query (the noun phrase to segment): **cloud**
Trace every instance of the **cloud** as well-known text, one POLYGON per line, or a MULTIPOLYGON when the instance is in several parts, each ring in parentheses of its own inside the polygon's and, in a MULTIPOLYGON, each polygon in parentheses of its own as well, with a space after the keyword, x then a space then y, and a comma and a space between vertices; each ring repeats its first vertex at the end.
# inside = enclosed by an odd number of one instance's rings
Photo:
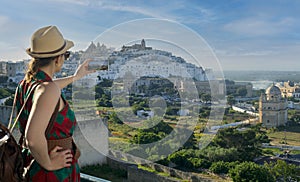
MULTIPOLYGON (((111 11, 110 14, 113 12, 120 12, 118 13, 126 12, 128 13, 141 15, 144 16, 140 18, 143 18, 148 17, 155 18, 170 19, 175 20, 175 17, 168 13, 164 13, 166 12, 166 10, 162 5, 158 6, 156 5, 152 6, 147 3, 137 3, 133 1, 119 1, 99 0, 49 0, 50 2, 59 3, 64 3, 62 4, 69 3, 75 5, 82 6, 89 9, 89 8, 101 10, 107 10, 111 11)), ((34 0, 36 1, 40 1, 41 3, 41 0, 34 0)), ((172 7, 167 7, 172 9, 172 7)))
POLYGON ((158 18, 164 18, 167 16, 165 15, 159 15, 162 13, 156 11, 145 9, 147 8, 132 6, 125 6, 118 4, 103 4, 101 7, 101 8, 110 10, 119 11, 123 11, 133 13, 139 14, 151 17, 158 18))
POLYGON ((0 30, 4 27, 5 27, 5 25, 9 22, 9 18, 6 16, 1 16, 0 14, 0 25, 1 29, 0 30))
POLYGON ((278 20, 265 20, 257 18, 249 18, 241 19, 225 24, 224 29, 229 32, 231 32, 237 34, 241 34, 247 36, 271 36, 280 34, 286 32, 290 29, 296 24, 296 20, 293 18, 289 17, 285 17, 278 20))
MULTIPOLYGON (((87 6, 91 3, 90 2, 89 0, 48 0, 51 2, 64 3, 68 3, 78 5, 87 6)), ((45 1, 40 1, 43 2, 45 1)))
POLYGON ((146 16, 144 17, 140 17, 143 18, 147 17, 152 18, 167 19, 175 21, 178 21, 182 19, 182 17, 179 12, 184 12, 186 8, 186 4, 180 1, 173 1, 170 3, 166 1, 164 4, 160 3, 158 4, 154 2, 136 3, 129 1, 125 2, 127 1, 100 1, 97 6, 101 9, 110 10, 118 12, 126 12, 134 14, 146 16))
POLYGON ((162 3, 148 2, 125 1, 94 0, 51 0, 52 2, 61 3, 69 3, 84 6, 91 7, 97 9, 107 10, 115 12, 125 12, 133 14, 137 14, 138 16, 143 15, 139 18, 144 18, 148 17, 152 18, 167 19, 180 22, 180 23, 191 24, 197 24, 210 21, 216 18, 215 13, 210 9, 205 8, 197 4, 187 3, 180 1, 175 1, 162 3), (188 14, 186 11, 188 8, 188 14))
POLYGON ((0 14, 0 25, 2 25, 4 23, 8 22, 9 18, 6 16, 1 16, 0 14))

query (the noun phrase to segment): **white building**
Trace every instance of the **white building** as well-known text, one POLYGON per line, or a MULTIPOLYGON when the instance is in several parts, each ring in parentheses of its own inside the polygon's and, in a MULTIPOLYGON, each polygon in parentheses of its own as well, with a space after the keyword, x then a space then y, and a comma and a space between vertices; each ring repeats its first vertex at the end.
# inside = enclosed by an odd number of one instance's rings
POLYGON ((149 119, 149 118, 153 118, 154 117, 154 113, 155 112, 151 111, 138 110, 137 112, 137 116, 149 119))
POLYGON ((144 40, 142 40, 141 44, 135 44, 131 46, 123 46, 120 51, 111 51, 114 50, 98 43, 97 46, 92 42, 88 49, 82 54, 81 61, 85 58, 92 58, 101 65, 105 61, 108 65, 108 70, 97 71, 98 76, 91 75, 96 77, 96 79, 92 81, 93 83, 87 85, 92 85, 96 82, 99 82, 103 79, 109 79, 113 80, 118 79, 123 79, 129 72, 132 76, 131 83, 143 76, 150 77, 172 78, 176 77, 194 79, 198 81, 206 81, 215 79, 213 73, 211 69, 204 70, 203 68, 187 62, 182 58, 172 55, 172 53, 165 51, 152 49, 152 47, 146 47, 146 44, 144 40))
POLYGON ((28 60, 23 60, 21 61, 10 61, 0 62, 0 74, 2 74, 8 76, 8 82, 18 82, 22 80, 24 78, 25 74, 26 67, 28 60))
POLYGON ((185 78, 192 78, 198 81, 207 81, 208 79, 213 80, 215 79, 212 70, 208 69, 204 70, 203 68, 187 62, 182 58, 172 55, 172 53, 165 51, 152 49, 151 47, 146 47, 144 39, 140 44, 135 44, 131 46, 123 46, 122 50, 113 52, 107 59, 110 68, 106 71, 100 71, 99 74, 100 78, 113 79, 122 78, 127 72, 131 72, 134 76, 138 78, 144 76, 158 76, 162 77, 167 78, 171 76, 177 76, 185 78))
POLYGON ((189 114, 189 110, 187 109, 180 109, 177 113, 178 115, 183 116, 188 116, 189 114))

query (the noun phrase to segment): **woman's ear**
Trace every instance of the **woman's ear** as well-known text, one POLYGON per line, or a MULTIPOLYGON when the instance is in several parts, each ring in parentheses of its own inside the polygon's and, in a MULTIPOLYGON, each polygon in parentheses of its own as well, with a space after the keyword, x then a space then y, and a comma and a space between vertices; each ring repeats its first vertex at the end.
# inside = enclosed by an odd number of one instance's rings
POLYGON ((59 57, 61 56, 57 56, 54 60, 56 66, 59 62, 59 57))

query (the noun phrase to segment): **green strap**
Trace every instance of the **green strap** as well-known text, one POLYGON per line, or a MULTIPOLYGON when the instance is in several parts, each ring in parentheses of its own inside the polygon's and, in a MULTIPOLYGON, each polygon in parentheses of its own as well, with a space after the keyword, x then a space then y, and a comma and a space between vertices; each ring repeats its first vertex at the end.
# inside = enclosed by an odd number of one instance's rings
POLYGON ((9 129, 11 133, 12 133, 14 129, 17 122, 18 121, 21 114, 22 113, 27 102, 30 97, 31 94, 33 94, 33 92, 38 85, 40 84, 39 82, 35 82, 31 88, 28 96, 25 101, 16 118, 14 122, 12 123, 13 118, 13 114, 16 106, 16 98, 18 93, 19 87, 17 86, 15 93, 13 105, 11 114, 9 123, 7 128, 9 129))

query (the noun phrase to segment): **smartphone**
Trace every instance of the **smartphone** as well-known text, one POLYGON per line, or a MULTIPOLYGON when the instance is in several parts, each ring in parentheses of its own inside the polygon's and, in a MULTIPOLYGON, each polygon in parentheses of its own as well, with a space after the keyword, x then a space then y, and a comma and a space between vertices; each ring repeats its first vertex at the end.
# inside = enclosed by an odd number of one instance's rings
POLYGON ((105 61, 93 61, 89 62, 89 64, 88 68, 90 69, 97 70, 107 70, 108 68, 108 63, 105 61))
POLYGON ((108 69, 108 65, 101 65, 100 67, 95 70, 99 70, 97 69, 101 70, 107 70, 108 69))

